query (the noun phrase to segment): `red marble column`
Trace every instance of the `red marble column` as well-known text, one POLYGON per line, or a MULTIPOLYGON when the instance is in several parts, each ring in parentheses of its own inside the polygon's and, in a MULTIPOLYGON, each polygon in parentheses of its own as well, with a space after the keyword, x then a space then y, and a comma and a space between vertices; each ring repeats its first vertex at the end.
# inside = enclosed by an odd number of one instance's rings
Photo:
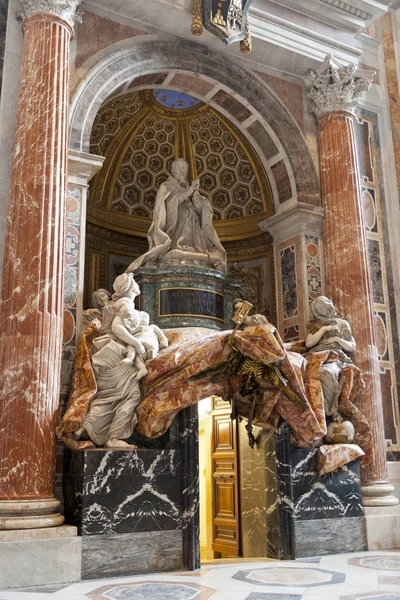
POLYGON ((324 251, 327 295, 332 299, 338 312, 349 320, 357 346, 353 357, 356 365, 362 370, 366 385, 365 390, 360 395, 358 404, 371 426, 374 447, 372 464, 361 468, 363 502, 364 506, 380 506, 395 505, 399 500, 390 494, 394 489, 388 480, 378 357, 376 348, 372 291, 368 263, 368 259, 354 131, 354 110, 358 99, 371 85, 374 72, 357 70, 354 65, 341 66, 332 57, 328 56, 316 71, 310 71, 304 79, 313 111, 318 118, 321 184, 323 205, 325 210, 324 235, 324 251))
MULTIPOLYGON (((58 406, 62 333, 65 188, 67 165, 69 46, 72 32, 71 19, 62 18, 63 7, 32 15, 28 4, 23 24, 24 38, 20 89, 10 191, 1 308, 1 366, 3 379, 0 391, 0 529, 47 527, 62 524, 65 519, 57 512, 59 504, 54 495, 55 447, 55 424, 58 406)), ((53 6, 51 0, 46 0, 50 10, 53 6)))

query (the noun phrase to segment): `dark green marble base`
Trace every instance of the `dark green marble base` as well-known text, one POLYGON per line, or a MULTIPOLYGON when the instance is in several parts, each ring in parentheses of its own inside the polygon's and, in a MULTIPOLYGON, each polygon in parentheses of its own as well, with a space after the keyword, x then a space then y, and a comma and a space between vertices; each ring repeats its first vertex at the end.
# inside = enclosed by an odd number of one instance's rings
POLYGON ((164 329, 180 327, 206 327, 212 329, 223 330, 232 328, 233 301, 237 294, 239 282, 229 280, 227 276, 220 272, 210 268, 190 265, 173 266, 162 263, 153 263, 137 269, 134 274, 135 279, 140 287, 139 308, 149 313, 151 323, 155 323, 164 329))

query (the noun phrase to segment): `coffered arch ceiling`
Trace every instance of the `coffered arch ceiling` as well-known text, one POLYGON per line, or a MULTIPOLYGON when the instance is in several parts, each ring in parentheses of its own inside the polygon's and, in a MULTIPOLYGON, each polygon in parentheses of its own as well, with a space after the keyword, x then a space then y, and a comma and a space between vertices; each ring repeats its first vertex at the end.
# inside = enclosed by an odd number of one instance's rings
POLYGON ((181 156, 189 162, 189 179, 199 178, 201 193, 208 198, 213 208, 215 226, 222 241, 246 238, 261 234, 257 223, 274 213, 274 203, 270 184, 262 163, 246 137, 223 115, 207 104, 191 96, 170 90, 149 90, 132 91, 111 99, 102 106, 95 119, 90 140, 90 153, 106 156, 104 166, 91 184, 88 207, 88 219, 93 223, 125 233, 145 236, 151 221, 157 190, 163 181, 168 177, 173 159, 181 156))

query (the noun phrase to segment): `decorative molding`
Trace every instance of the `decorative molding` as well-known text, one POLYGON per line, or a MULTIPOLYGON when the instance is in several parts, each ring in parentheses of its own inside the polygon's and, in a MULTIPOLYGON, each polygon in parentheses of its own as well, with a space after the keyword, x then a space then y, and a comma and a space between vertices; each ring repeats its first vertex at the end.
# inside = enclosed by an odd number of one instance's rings
POLYGON ((322 2, 329 5, 339 9, 340 10, 355 16, 365 21, 370 20, 373 16, 373 14, 368 12, 364 11, 356 6, 350 4, 341 0, 319 0, 322 2))
MULTIPOLYGON (((294 11, 329 25, 340 30, 347 31, 354 34, 360 30, 360 27, 351 23, 332 18, 326 11, 322 12, 308 8, 305 6, 294 0, 279 0, 278 4, 286 7, 294 11)), ((321 0, 323 2, 330 0, 321 0)))
POLYGON ((82 20, 83 11, 77 8, 82 0, 20 0, 22 7, 17 13, 17 18, 25 19, 41 13, 48 13, 56 16, 67 22, 70 26, 73 29, 76 22, 81 22, 82 20))
POLYGON ((280 243, 297 235, 306 233, 313 234, 322 235, 323 229, 323 221, 325 212, 323 208, 302 203, 298 203, 287 210, 284 210, 270 217, 259 223, 259 227, 263 232, 267 232, 272 236, 274 245, 280 243))
POLYGON ((311 104, 311 110, 318 118, 326 113, 337 110, 344 110, 355 113, 354 112, 358 100, 362 94, 370 89, 375 72, 371 70, 358 70, 354 64, 350 64, 342 66, 328 54, 325 59, 318 69, 309 71, 303 79, 306 86, 311 104))
POLYGON ((263 22, 269 23, 290 31, 317 42, 359 58, 362 54, 362 50, 335 41, 330 38, 315 33, 309 30, 279 18, 266 13, 256 8, 251 8, 249 12, 250 17, 257 19, 263 22))

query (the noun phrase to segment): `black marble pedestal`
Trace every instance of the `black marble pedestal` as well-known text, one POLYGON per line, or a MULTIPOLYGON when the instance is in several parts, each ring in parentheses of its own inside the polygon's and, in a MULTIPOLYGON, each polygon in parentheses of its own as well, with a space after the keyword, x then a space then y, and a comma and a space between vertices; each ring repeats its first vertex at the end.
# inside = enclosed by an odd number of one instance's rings
POLYGON ((82 579, 87 579, 182 569, 184 565, 183 548, 185 528, 191 522, 188 518, 189 501, 181 450, 149 450, 109 451, 102 449, 94 449, 83 451, 72 451, 68 449, 65 456, 66 465, 64 481, 65 515, 67 523, 76 525, 82 538, 82 579))
POLYGON ((319 476, 317 467, 318 449, 299 449, 291 447, 289 429, 284 423, 277 432, 278 507, 280 538, 280 557, 285 559, 345 552, 363 551, 367 549, 365 520, 362 505, 360 473, 360 465, 358 459, 340 468, 337 472, 319 476))

